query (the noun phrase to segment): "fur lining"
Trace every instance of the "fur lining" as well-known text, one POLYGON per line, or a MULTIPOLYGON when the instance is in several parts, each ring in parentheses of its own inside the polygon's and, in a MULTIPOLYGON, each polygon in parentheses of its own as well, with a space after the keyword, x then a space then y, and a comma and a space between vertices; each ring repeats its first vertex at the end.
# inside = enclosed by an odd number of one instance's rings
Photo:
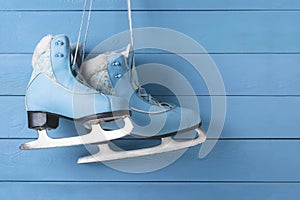
POLYGON ((40 56, 44 53, 50 50, 51 42, 51 41, 53 37, 52 35, 48 35, 44 37, 43 37, 38 44, 35 49, 33 54, 32 61, 32 66, 34 67, 36 64, 40 56))

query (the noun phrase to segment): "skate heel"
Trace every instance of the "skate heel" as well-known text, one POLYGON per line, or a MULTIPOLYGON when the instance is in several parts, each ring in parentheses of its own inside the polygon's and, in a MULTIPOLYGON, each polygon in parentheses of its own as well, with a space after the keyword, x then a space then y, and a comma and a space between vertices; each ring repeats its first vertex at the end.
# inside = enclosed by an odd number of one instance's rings
POLYGON ((28 121, 28 128, 37 130, 48 129, 54 129, 58 127, 59 123, 59 117, 56 115, 48 113, 42 112, 37 112, 27 111, 28 121))

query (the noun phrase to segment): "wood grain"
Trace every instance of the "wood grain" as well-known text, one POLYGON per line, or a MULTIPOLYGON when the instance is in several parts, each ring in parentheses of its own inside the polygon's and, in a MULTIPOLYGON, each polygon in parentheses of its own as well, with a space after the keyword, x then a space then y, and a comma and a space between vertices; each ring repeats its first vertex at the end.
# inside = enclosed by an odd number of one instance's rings
MULTIPOLYGON (((300 97, 264 97, 255 96, 251 97, 231 96, 227 98, 227 109, 225 125, 220 138, 300 138, 299 127, 300 114, 296 108, 300 107, 300 97)), ((27 128, 27 118, 24 103, 24 97, 16 97, 4 96, 0 98, 0 110, 4 113, 0 115, 0 125, 2 128, 0 132, 0 138, 32 138, 36 137, 36 132, 27 128)), ((210 97, 205 96, 196 98, 192 96, 183 96, 181 100, 182 105, 191 108, 197 108, 194 106, 199 106, 204 129, 207 130, 211 116, 211 108, 210 97), (198 101, 200 105, 190 105, 192 100, 198 101)), ((61 120, 60 127, 56 130, 49 131, 55 136, 65 136, 76 135, 77 132, 72 121, 65 120, 61 120)), ((171 96, 164 96, 159 98, 166 101, 172 102, 176 102, 175 98, 171 96)))
MULTIPOLYGON (((248 10, 272 10, 277 9, 292 10, 299 9, 300 5, 299 1, 295 0, 254 0, 250 1, 244 0, 228 0, 225 2, 216 0, 204 1, 184 0, 186 1, 176 0, 150 0, 152 1, 144 0, 132 0, 132 5, 133 9, 138 10, 175 10, 179 11, 188 10, 239 10, 243 9, 248 10)), ((33 0, 25 2, 21 0, 11 0, 9 1, 3 0, 0 1, 1 6, 0 10, 10 10, 14 11, 19 10, 30 10, 34 11, 47 10, 81 10, 83 6, 83 0, 67 0, 63 1, 57 0, 53 0, 50 2, 46 2, 42 0, 33 0)), ((127 9, 125 0, 103 0, 101 1, 94 1, 93 10, 123 10, 127 9)))
MULTIPOLYGON (((230 12, 220 11, 215 12, 187 11, 176 12, 158 11, 146 12, 138 11, 133 14, 133 28, 154 27, 171 29, 182 33, 193 39, 205 48, 208 53, 300 53, 300 41, 298 35, 300 28, 297 23, 300 16, 300 11, 266 11, 262 12, 256 11, 234 11, 230 12)), ((72 11, 68 12, 59 11, 55 12, 27 12, 0 12, 0 18, 3 20, 1 26, 6 28, 0 29, 1 40, 0 53, 32 53, 35 46, 42 37, 48 34, 66 34, 70 36, 71 41, 76 41, 80 24, 81 12, 72 11)), ((87 50, 91 50, 101 42, 115 34, 129 30, 126 12, 99 12, 95 11, 92 15, 92 19, 90 24, 89 39, 87 46, 87 50)), ((141 45, 145 39, 144 34, 136 36, 136 46, 141 45)), ((174 37, 163 36, 164 40, 174 44, 174 37)), ((188 49, 179 53, 200 53, 192 49, 188 49)))
MULTIPOLYGON (((172 160, 176 154, 176 152, 141 158, 142 159, 130 159, 110 162, 105 165, 100 163, 81 165, 76 164, 78 158, 89 154, 84 147, 74 147, 26 151, 22 151, 18 149, 19 144, 31 140, 0 140, 1 149, 0 154, 1 163, 0 168, 0 180, 9 181, 188 181, 254 181, 258 182, 271 181, 286 182, 295 181, 299 181, 300 177, 299 172, 300 162, 298 154, 300 146, 300 140, 265 140, 261 141, 241 140, 218 141, 215 147, 209 155, 203 159, 199 159, 198 156, 200 146, 194 147, 185 152, 180 158, 167 167, 157 171, 149 173, 124 173, 126 172, 144 170, 156 166, 164 160, 172 160)), ((137 145, 126 141, 119 141, 118 146, 126 149, 137 145)))
POLYGON ((177 200, 181 200, 187 198, 191 200, 197 200, 201 198, 216 200, 220 199, 227 200, 237 199, 241 200, 264 199, 280 200, 284 198, 291 200, 298 200, 299 196, 299 183, 262 183, 258 184, 254 183, 149 183, 143 182, 132 183, 124 182, 120 183, 106 182, 77 182, 73 183, 65 182, 62 183, 58 182, 44 183, 46 182, 31 182, 27 183, 21 182, 13 182, 11 183, 0 183, 0 197, 7 199, 7 192, 12 191, 9 196, 12 199, 24 199, 24 197, 30 199, 71 199, 75 200, 88 199, 124 199, 124 197, 133 200, 138 200, 142 199, 147 200, 151 200, 154 198, 158 200, 170 199, 177 200))
MULTIPOLYGON (((300 79, 298 78, 300 75, 299 65, 300 61, 300 55, 296 54, 222 54, 210 55, 222 77, 227 95, 283 95, 296 96, 300 94, 300 79)), ((193 92, 188 90, 184 86, 173 79, 168 79, 168 86, 173 87, 177 89, 177 95, 209 95, 208 89, 202 76, 197 72, 195 67, 199 67, 200 72, 204 69, 211 67, 206 65, 205 59, 206 55, 199 55, 189 54, 185 55, 163 54, 137 54, 135 58, 137 66, 147 64, 151 73, 146 73, 140 70, 139 79, 142 83, 148 80, 160 82, 165 79, 166 74, 157 69, 152 67, 151 63, 156 63, 165 65, 177 71, 177 73, 182 74, 185 78, 185 84, 191 85, 194 90, 193 92), (180 57, 181 56, 199 60, 200 65, 193 66, 186 60, 180 57)), ((32 72, 31 61, 31 55, 13 54, 2 54, 0 57, 0 95, 24 95, 26 87, 29 81, 32 72)), ((166 95, 171 94, 162 88, 153 85, 146 88, 151 94, 162 95, 166 95)), ((214 92, 210 95, 217 95, 220 93, 214 92)), ((210 79, 214 79, 214 74, 212 74, 210 79)))

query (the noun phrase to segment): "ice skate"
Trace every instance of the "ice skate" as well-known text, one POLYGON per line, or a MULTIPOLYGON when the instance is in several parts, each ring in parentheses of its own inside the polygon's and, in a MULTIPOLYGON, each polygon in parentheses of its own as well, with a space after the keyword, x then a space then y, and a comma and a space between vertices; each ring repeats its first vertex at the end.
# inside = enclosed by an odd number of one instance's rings
POLYGON ((23 144, 19 148, 24 150, 59 147, 105 142, 126 136, 131 133, 133 127, 129 118, 130 113, 127 101, 117 96, 105 92, 99 93, 76 80, 72 73, 71 66, 71 51, 68 37, 64 35, 51 36, 50 35, 43 38, 37 46, 34 52, 32 61, 33 73, 26 91, 26 106, 28 118, 28 128, 37 130, 39 136, 37 140, 23 144), (47 133, 47 130, 57 128, 61 117, 84 123, 91 131, 87 134, 65 138, 50 138, 47 133), (112 120, 123 120, 124 124, 122 128, 106 130, 100 126, 112 120))
MULTIPOLYGON (((87 163, 105 161, 150 155, 173 151, 186 148, 197 145, 204 142, 206 138, 204 131, 200 128, 201 124, 201 120, 199 114, 189 109, 172 105, 168 103, 159 101, 155 99, 144 91, 140 86, 135 86, 134 73, 130 70, 134 69, 133 52, 130 44, 125 51, 117 52, 108 52, 97 56, 84 62, 78 70, 78 74, 77 78, 94 88, 100 92, 109 89, 109 92, 124 97, 128 98, 131 112, 131 117, 134 127, 130 135, 137 139, 150 138, 157 138, 161 139, 161 144, 157 146, 149 148, 126 151, 115 151, 110 148, 108 144, 98 144, 99 152, 93 155, 78 159, 78 163, 87 163), (176 140, 172 137, 178 133, 185 133, 195 129, 196 135, 195 139, 185 140, 176 140), (103 88, 103 77, 109 76, 111 81, 107 87, 103 88), (150 118, 157 123, 149 127, 145 126, 150 118), (160 129, 155 128, 160 126, 160 129)), ((117 129, 118 125, 115 123, 105 124, 105 129, 117 129)))
MULTIPOLYGON (((114 52, 108 52, 97 56, 82 63, 79 63, 80 69, 74 69, 74 71, 80 81, 92 87, 101 92, 108 90, 118 96, 126 97, 128 99, 132 116, 131 117, 134 127, 130 135, 138 139, 149 138, 157 138, 161 139, 161 144, 155 147, 126 151, 115 151, 111 149, 108 143, 104 144, 98 144, 99 152, 93 155, 87 156, 79 159, 77 163, 89 163, 106 161, 150 155, 173 151, 190 147, 203 143, 206 139, 206 133, 200 128, 201 124, 201 120, 199 114, 189 109, 172 105, 166 102, 162 102, 153 98, 152 96, 148 94, 137 84, 138 80, 135 72, 134 55, 133 51, 134 47, 132 25, 131 9, 130 0, 127 0, 131 44, 124 51, 114 52), (196 131, 196 136, 192 139, 178 141, 172 137, 178 133, 185 133, 192 130, 196 131), (110 83, 103 88, 103 77, 110 76, 110 83), (148 126, 149 118, 153 126, 148 126)), ((107 124, 106 129, 116 129, 120 126, 115 123, 107 124)))

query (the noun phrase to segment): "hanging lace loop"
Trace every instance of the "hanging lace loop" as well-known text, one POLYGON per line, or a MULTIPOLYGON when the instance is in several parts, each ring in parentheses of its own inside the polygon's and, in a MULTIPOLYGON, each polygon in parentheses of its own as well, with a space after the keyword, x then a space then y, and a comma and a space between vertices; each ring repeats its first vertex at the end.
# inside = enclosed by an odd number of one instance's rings
MULTIPOLYGON (((77 39, 76 47, 74 56, 72 66, 75 66, 76 62, 76 60, 78 56, 79 47, 82 33, 83 27, 85 20, 85 16, 87 5, 88 0, 85 0, 84 3, 82 11, 81 20, 80 26, 77 39)), ((90 22, 92 9, 93 3, 94 0, 90 0, 88 15, 86 28, 85 31, 83 44, 84 44, 82 51, 82 55, 81 64, 83 61, 85 56, 85 52, 87 40, 88 33, 90 22)))
POLYGON ((166 102, 162 102, 158 100, 157 100, 145 91, 144 87, 143 89, 139 84, 136 83, 134 76, 135 78, 135 68, 134 49, 134 40, 132 22, 132 17, 131 0, 127 0, 128 17, 130 36, 130 41, 132 54, 132 58, 131 66, 129 66, 129 67, 131 71, 130 77, 131 76, 132 87, 137 90, 137 94, 144 99, 150 103, 157 105, 161 107, 167 107, 170 109, 174 108, 172 107, 174 106, 166 102))

